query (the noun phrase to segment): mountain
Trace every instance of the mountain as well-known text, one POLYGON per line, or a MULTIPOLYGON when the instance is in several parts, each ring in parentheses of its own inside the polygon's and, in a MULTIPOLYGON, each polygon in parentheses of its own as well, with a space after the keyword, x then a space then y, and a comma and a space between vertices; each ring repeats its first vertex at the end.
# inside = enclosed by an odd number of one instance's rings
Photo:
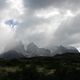
POLYGON ((0 58, 7 59, 13 59, 26 58, 27 56, 27 54, 23 44, 21 43, 23 42, 19 42, 19 44, 14 48, 4 53, 0 54, 0 58))
POLYGON ((18 42, 20 43, 14 48, 12 49, 18 53, 20 53, 25 56, 29 55, 28 54, 26 51, 26 50, 23 43, 22 42, 18 42))
POLYGON ((70 53, 79 53, 79 51, 74 47, 69 46, 67 47, 60 45, 62 46, 56 46, 56 47, 52 49, 52 53, 53 55, 57 54, 70 53))
POLYGON ((0 54, 0 58, 5 59, 14 59, 25 58, 25 56, 21 53, 19 53, 15 51, 11 50, 11 51, 6 52, 2 54, 0 54))
POLYGON ((50 50, 44 48, 40 48, 33 43, 30 43, 27 47, 27 53, 29 53, 29 56, 33 57, 34 56, 50 56, 51 54, 50 50))
POLYGON ((40 56, 47 57, 51 57, 57 54, 62 54, 66 53, 69 54, 67 53, 72 54, 72 53, 75 54, 79 53, 79 52, 76 48, 72 47, 65 47, 61 45, 62 46, 57 46, 52 48, 52 53, 51 50, 43 48, 39 48, 38 46, 33 43, 28 44, 27 49, 28 50, 25 49, 23 44, 21 42, 20 44, 16 46, 16 47, 11 50, 4 53, 0 55, 0 58, 9 59, 17 59, 21 58, 34 57, 40 56))

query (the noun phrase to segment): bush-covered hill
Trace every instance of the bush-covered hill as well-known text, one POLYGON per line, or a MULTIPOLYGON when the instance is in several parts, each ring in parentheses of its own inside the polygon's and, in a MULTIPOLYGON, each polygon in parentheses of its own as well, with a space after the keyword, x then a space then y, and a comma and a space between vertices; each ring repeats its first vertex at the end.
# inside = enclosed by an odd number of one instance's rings
POLYGON ((80 55, 78 52, 77 54, 73 53, 67 53, 63 54, 56 55, 53 57, 36 57, 28 58, 24 58, 9 60, 0 59, 0 80, 80 80, 80 55))

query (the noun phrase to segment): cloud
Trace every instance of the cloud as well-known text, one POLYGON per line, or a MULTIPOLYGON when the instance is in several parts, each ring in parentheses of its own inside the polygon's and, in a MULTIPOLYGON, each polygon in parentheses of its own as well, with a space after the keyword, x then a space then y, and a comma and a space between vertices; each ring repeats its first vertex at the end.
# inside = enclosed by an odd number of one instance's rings
POLYGON ((7 0, 0 0, 0 9, 4 9, 2 8, 6 7, 7 3, 7 0))
POLYGON ((66 9, 70 9, 74 10, 79 9, 80 5, 80 0, 24 0, 24 3, 25 7, 28 7, 32 10, 36 10, 50 7, 51 6, 52 7, 66 9))
MULTIPOLYGON (((80 31, 80 26, 79 28, 80 22, 79 24, 80 18, 79 20, 80 16, 80 0, 7 0, 7 2, 3 0, 0 0, 0 8, 5 8, 1 10, 0 21, 1 22, 0 24, 11 19, 19 22, 17 26, 16 27, 15 38, 13 35, 13 31, 9 32, 8 33, 6 28, 5 27, 5 32, 2 28, 3 33, 0 33, 3 34, 5 36, 7 36, 6 39, 4 38, 3 42, 5 42, 10 45, 12 41, 13 44, 15 42, 14 39, 17 39, 21 41, 26 45, 31 42, 33 42, 42 47, 51 46, 51 47, 57 44, 60 45, 60 44, 67 45, 72 45, 76 47, 79 47, 80 41, 80 37, 79 39, 80 34, 79 29, 80 31), (9 39, 8 36, 13 36, 9 39), (7 7, 4 6, 6 5, 7 7), (9 41, 7 42, 5 41, 9 41), (11 32, 11 35, 10 34, 11 32), (10 43, 9 42, 10 41, 10 43)), ((0 26, 1 28, 3 25, 0 26)), ((3 39, 1 36, 1 34, 0 37, 3 39)), ((8 26, 7 24, 6 26, 8 26)))
POLYGON ((52 40, 50 46, 53 42, 53 45, 58 45, 56 44, 61 45, 63 45, 61 44, 66 45, 72 45, 78 47, 80 46, 75 44, 80 44, 80 37, 79 39, 80 33, 80 22, 79 24, 80 18, 80 14, 78 15, 77 15, 73 18, 69 19, 71 20, 67 19, 69 20, 63 22, 56 31, 54 35, 52 36, 54 36, 52 40))
POLYGON ((44 15, 46 14, 46 16, 42 17, 44 12, 42 11, 40 14, 38 13, 34 13, 33 15, 24 15, 26 16, 22 19, 22 23, 20 23, 18 28, 17 29, 17 35, 19 39, 25 42, 25 44, 29 44, 27 43, 32 42, 38 43, 36 44, 42 47, 48 45, 49 42, 52 37, 53 34, 57 28, 60 23, 64 20, 64 16, 60 14, 58 14, 60 13, 54 10, 54 14, 53 14, 50 12, 53 12, 51 11, 46 12, 48 10, 46 10, 44 15), (48 15, 48 16, 47 18, 47 13, 49 12, 49 14, 51 13, 51 14, 52 15, 48 15), (38 14, 40 15, 39 17, 38 14))
POLYGON ((6 50, 5 51, 10 50, 12 47, 13 49, 13 45, 14 46, 16 41, 15 38, 15 33, 13 29, 11 27, 7 26, 3 25, 5 26, 0 26, 0 53, 4 52, 4 49, 6 50), (4 48, 6 47, 6 49, 4 48))
POLYGON ((5 51, 9 50, 18 44, 16 44, 16 38, 17 40, 15 29, 12 27, 15 26, 15 28, 18 24, 16 23, 19 22, 22 15, 22 10, 23 12, 22 8, 21 3, 22 5, 21 0, 17 1, 19 0, 15 1, 17 0, 0 0, 0 53, 4 52, 4 48, 5 49, 5 51), (21 6, 18 6, 19 5, 21 6))
POLYGON ((27 33, 27 36, 29 37, 24 39, 29 39, 29 40, 37 42, 38 40, 38 45, 40 42, 41 46, 46 43, 46 46, 53 46, 58 44, 59 46, 60 44, 67 45, 72 45, 78 47, 80 46, 76 44, 79 44, 80 38, 79 39, 80 31, 79 33, 80 27, 79 28, 80 22, 79 24, 80 18, 79 20, 80 16, 80 0, 24 0, 24 6, 26 10, 25 13, 30 13, 29 17, 30 16, 32 16, 27 18, 23 21, 28 24, 23 24, 23 26, 27 26, 24 28, 26 29, 30 28, 29 29, 33 31, 30 31, 34 33, 27 33), (43 32, 38 34, 39 30, 42 30, 43 32), (29 34, 31 35, 28 36, 28 34, 29 34), (37 25, 38 27, 38 28, 36 27, 37 25), (40 35, 40 39, 39 37, 40 35), (44 25, 46 26, 43 26, 44 25))
POLYGON ((21 40, 25 42, 25 44, 29 44, 27 43, 32 42, 41 43, 42 42, 41 39, 44 40, 44 37, 42 36, 46 35, 44 33, 45 28, 44 25, 42 29, 42 25, 48 22, 48 20, 41 18, 39 18, 35 16, 28 16, 26 17, 25 17, 19 25, 19 27, 17 27, 16 34, 17 37, 21 40))

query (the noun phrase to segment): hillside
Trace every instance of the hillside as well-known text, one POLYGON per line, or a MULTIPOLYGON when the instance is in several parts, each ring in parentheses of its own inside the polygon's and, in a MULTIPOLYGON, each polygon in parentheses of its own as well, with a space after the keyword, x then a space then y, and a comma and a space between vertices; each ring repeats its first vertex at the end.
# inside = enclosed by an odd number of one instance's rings
POLYGON ((79 53, 73 54, 75 53, 65 53, 63 54, 56 55, 53 57, 46 57, 42 56, 44 57, 39 56, 30 58, 22 58, 10 60, 0 59, 0 80, 80 80, 80 55, 79 53))

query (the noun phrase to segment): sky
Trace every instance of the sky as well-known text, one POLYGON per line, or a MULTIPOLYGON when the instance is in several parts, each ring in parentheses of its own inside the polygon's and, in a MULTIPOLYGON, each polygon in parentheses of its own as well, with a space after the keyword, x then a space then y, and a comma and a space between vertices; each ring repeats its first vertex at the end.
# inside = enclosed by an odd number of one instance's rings
POLYGON ((0 53, 4 51, 5 50, 3 49, 8 50, 14 47, 15 47, 16 43, 17 45, 19 41, 26 45, 31 42, 33 42, 37 44, 38 46, 43 47, 52 47, 57 45, 72 46, 73 46, 80 50, 80 0, 0 0, 0 53))

